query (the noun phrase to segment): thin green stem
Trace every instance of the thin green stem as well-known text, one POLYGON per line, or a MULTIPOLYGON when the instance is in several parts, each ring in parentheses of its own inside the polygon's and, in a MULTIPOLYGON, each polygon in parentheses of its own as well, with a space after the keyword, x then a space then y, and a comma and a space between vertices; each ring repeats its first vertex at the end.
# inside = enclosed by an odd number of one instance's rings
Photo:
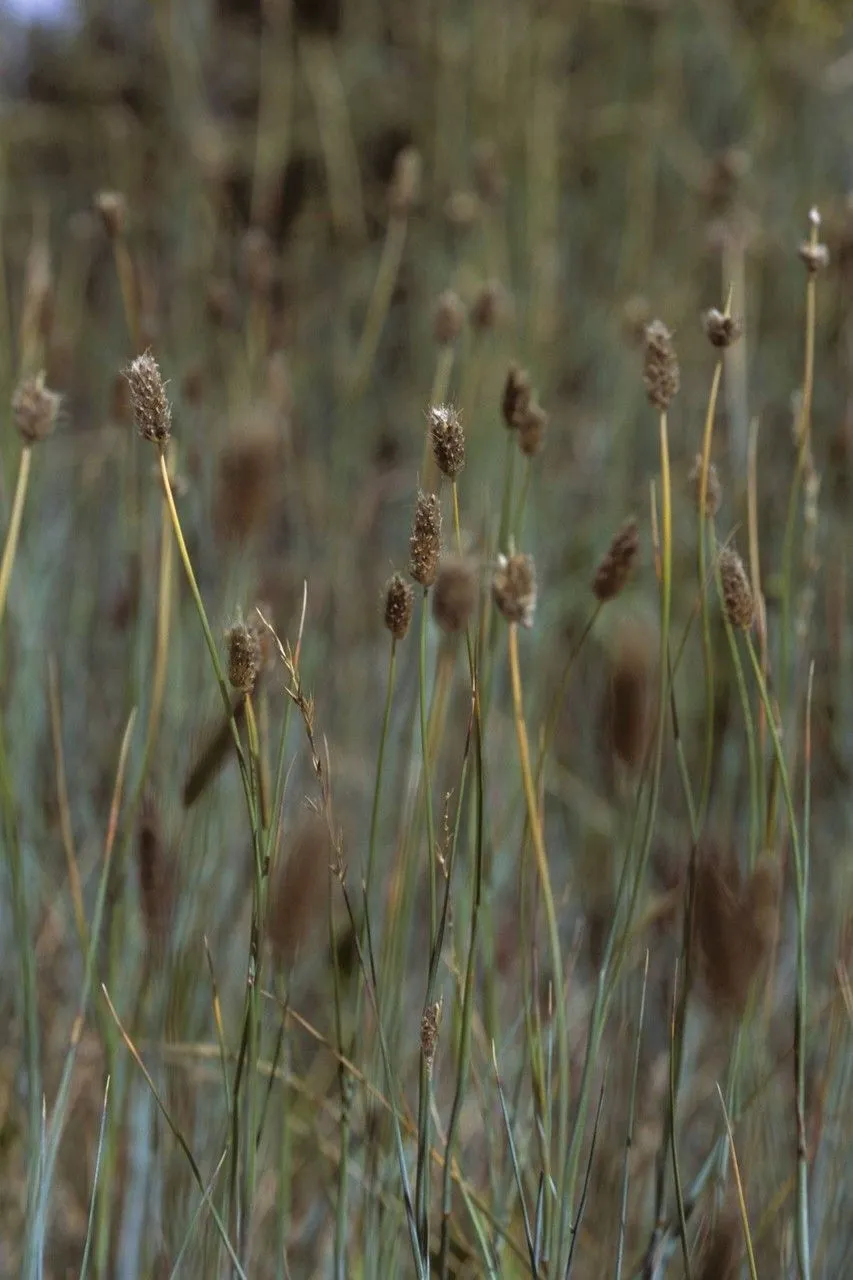
POLYGON ((9 523, 7 530, 0 569, 0 625, 4 616, 11 575, 17 549, 31 466, 32 450, 31 445, 25 445, 21 453, 18 473, 9 523))

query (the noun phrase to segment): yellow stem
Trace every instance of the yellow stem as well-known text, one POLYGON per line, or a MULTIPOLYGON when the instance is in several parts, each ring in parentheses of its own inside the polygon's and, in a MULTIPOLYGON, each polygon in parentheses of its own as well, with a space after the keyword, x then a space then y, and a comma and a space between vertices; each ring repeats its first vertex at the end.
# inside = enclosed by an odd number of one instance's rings
POLYGON ((30 471, 32 447, 26 444, 22 451, 10 519, 0 569, 0 624, 3 619, 12 569, 16 554, 30 471))

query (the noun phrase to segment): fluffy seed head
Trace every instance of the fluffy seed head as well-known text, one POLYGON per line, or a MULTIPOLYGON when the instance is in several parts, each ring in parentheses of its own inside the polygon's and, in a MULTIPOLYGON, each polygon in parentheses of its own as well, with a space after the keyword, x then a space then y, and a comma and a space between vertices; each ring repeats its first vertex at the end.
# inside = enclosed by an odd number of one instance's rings
POLYGON ((749 631, 754 620, 755 612, 755 603, 752 588, 739 554, 733 548, 724 548, 719 555, 719 568, 725 614, 732 627, 749 631))
POLYGON ((636 520, 632 517, 625 521, 614 537, 594 576, 592 587, 595 597, 602 603, 608 602, 620 594, 626 584, 636 559, 639 548, 639 533, 636 520))
POLYGON ((451 635, 465 629, 477 605, 478 586, 475 569, 469 560, 456 557, 448 557, 441 562, 433 594, 432 605, 433 615, 440 628, 451 635))
POLYGON ((395 573, 388 582, 385 593, 384 620, 385 626, 395 640, 403 640, 409 629, 413 612, 413 590, 400 573, 395 573))
POLYGON ((450 479, 455 479, 464 466, 465 458, 465 438, 458 411, 451 404, 440 404, 431 407, 429 411, 430 432, 434 458, 439 470, 450 479))
POLYGON ((441 509, 438 495, 418 492, 412 531, 410 538, 410 576, 418 583, 425 588, 432 586, 436 579, 440 554, 441 538, 441 509))
POLYGON ((678 360, 670 332, 660 320, 654 320, 646 327, 646 341, 644 371, 644 382, 648 398, 651 404, 661 412, 666 411, 680 388, 680 374, 678 360))
POLYGON ((14 424, 25 442, 30 445, 42 440, 50 434, 54 427, 62 398, 56 393, 49 390, 45 385, 45 373, 41 372, 34 377, 27 378, 20 382, 13 395, 12 402, 12 412, 14 424))
POLYGON ((549 419, 548 415, 537 401, 531 400, 517 418, 518 442, 522 453, 528 457, 533 457, 543 450, 549 419))
POLYGON ((703 325, 706 335, 713 346, 720 349, 728 348, 736 342, 741 337, 743 328, 742 322, 739 318, 721 313, 718 309, 712 308, 704 313, 703 320, 703 325))
POLYGON ((127 375, 136 425, 142 437, 163 447, 168 443, 171 435, 171 408, 165 392, 165 386, 157 363, 149 351, 132 360, 127 375))
POLYGON ((440 295, 436 307, 434 318, 434 334, 436 342, 442 346, 448 346, 453 344, 459 336, 464 326, 466 317, 464 305, 458 294, 449 288, 440 295))
POLYGON ((510 429, 517 429, 520 418, 529 406, 531 398, 531 386, 528 374, 517 365, 512 363, 508 371, 504 385, 501 402, 501 410, 505 425, 510 429))
POLYGON ((492 584, 493 596, 496 606, 509 623, 517 623, 527 628, 532 627, 537 598, 537 589, 534 560, 530 555, 515 553, 508 558, 500 556, 492 584))
MULTIPOLYGON (((722 497, 722 489, 715 463, 710 463, 708 473, 705 500, 705 515, 711 519, 718 513, 722 497)), ((697 454, 688 478, 694 492, 697 510, 701 497, 702 454, 697 454)))
POLYGON ((239 620, 227 631, 228 665, 228 679, 233 688, 242 692, 251 692, 261 664, 261 649, 257 632, 239 620))

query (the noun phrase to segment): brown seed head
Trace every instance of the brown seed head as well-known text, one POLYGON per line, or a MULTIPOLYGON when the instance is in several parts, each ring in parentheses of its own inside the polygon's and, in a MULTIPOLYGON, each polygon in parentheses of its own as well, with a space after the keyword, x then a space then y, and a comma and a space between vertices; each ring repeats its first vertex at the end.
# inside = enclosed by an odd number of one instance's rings
POLYGON ((733 548, 724 548, 719 555, 719 569, 722 588, 723 604, 726 616, 732 627, 748 631, 753 624, 755 613, 755 603, 752 588, 739 554, 733 548))
POLYGON ((149 351, 135 358, 127 372, 131 399, 136 425, 142 437, 163 447, 168 443, 171 435, 171 409, 158 365, 149 351))
POLYGON ((42 440, 50 434, 54 427, 62 398, 56 393, 49 390, 45 385, 45 373, 41 372, 34 377, 28 378, 20 382, 12 397, 12 412, 14 424, 27 445, 31 445, 42 440))
POLYGON ((535 566, 532 556, 516 553, 507 558, 500 555, 492 586, 495 604, 508 622, 519 624, 527 628, 532 627, 537 599, 535 566))
POLYGON ((609 738, 613 753, 630 770, 637 769, 642 763, 653 726, 652 701, 657 644, 652 628, 635 623, 622 628, 612 660, 607 703, 609 738))
POLYGON ((410 214, 420 195, 422 172, 422 157, 416 148, 409 146, 399 152, 395 161, 389 196, 391 212, 396 216, 406 216, 410 214))
POLYGON ((282 965, 291 965, 300 947, 315 929, 318 940, 323 936, 322 912, 327 899, 329 868, 335 856, 326 823, 316 814, 312 813, 304 817, 293 836, 274 875, 270 888, 268 912, 268 935, 275 958, 282 965))
POLYGON ((261 663, 261 650, 259 638, 256 630, 248 626, 243 621, 239 621, 229 628, 226 636, 228 652, 228 679, 233 688, 239 691, 248 693, 253 689, 261 663))
POLYGON ((594 576, 592 587, 595 597, 602 603, 608 602, 620 594, 627 582, 639 550, 639 533, 636 520, 632 517, 625 521, 614 537, 594 576))
POLYGON ((714 845, 705 845, 697 854, 695 893, 695 938, 704 984, 713 1003, 722 1009, 739 1014, 743 1011, 750 987, 768 953, 774 933, 778 900, 778 882, 774 865, 769 856, 761 858, 744 886, 736 858, 731 851, 724 852, 714 845))
POLYGON ((477 605, 478 589, 477 575, 473 565, 469 560, 457 557, 447 557, 441 561, 433 594, 432 605, 433 616, 441 629, 450 634, 460 632, 466 628, 477 605))
POLYGON ((450 479, 455 479, 464 466, 465 458, 465 437, 458 412, 455 407, 449 404, 440 404, 431 407, 429 411, 430 432, 434 458, 439 470, 450 479))
POLYGON ((544 446, 549 419, 548 415, 537 401, 531 400, 518 417, 518 442, 522 453, 528 457, 532 457, 539 453, 544 446))
POLYGON ((531 398, 531 386, 528 374, 516 364, 512 364, 508 370, 503 390, 501 402, 501 410, 505 425, 510 429, 516 429, 523 414, 528 408, 531 398))
POLYGON ((466 317, 465 309, 461 299, 454 290, 449 289, 440 294, 436 307, 434 319, 434 334, 436 342, 442 346, 448 346, 453 344, 459 336, 464 326, 466 317))
POLYGON ((141 911, 150 943, 162 943, 168 930, 174 907, 174 863, 163 837, 159 806, 152 794, 148 792, 141 803, 137 836, 137 865, 141 911))
POLYGON ((470 321, 473 329, 479 333, 495 328, 502 322, 506 314, 508 304, 505 292, 499 281, 495 280, 489 280, 482 285, 473 302, 470 315, 470 321))
POLYGON ((216 482, 213 513, 215 530, 218 538, 227 542, 242 543, 268 528, 281 492, 283 450, 282 435, 268 408, 264 406, 250 412, 225 443, 217 459, 216 482))
MULTIPOLYGON (((708 472, 705 499, 705 515, 711 519, 718 513, 722 497, 722 489, 715 463, 710 463, 708 472)), ((702 454, 697 454, 688 478, 694 492, 697 509, 700 501, 701 495, 702 454)))
POLYGON ((95 196, 95 207, 110 238, 117 238, 123 234, 126 225, 127 207, 125 197, 116 191, 102 191, 95 196))
POLYGON ((703 314, 703 326, 708 339, 714 347, 722 349, 730 347, 741 337, 743 329, 742 321, 738 318, 721 312, 716 308, 712 308, 703 314))
POLYGON ((442 1008, 442 1002, 438 1001, 428 1006, 422 1016, 420 1037, 421 1051, 427 1067, 428 1073, 432 1074, 435 1055, 437 1047, 442 1008))
POLYGON ((384 618, 385 626, 396 641, 404 639, 409 629, 413 613, 413 589, 400 573, 395 573, 387 584, 385 594, 384 618))
POLYGON ((450 193, 444 205, 444 215, 451 227, 463 232, 469 231, 481 217, 482 209, 479 198, 474 192, 465 190, 457 190, 450 193))
POLYGON ((418 583, 425 588, 432 586, 436 579, 440 554, 441 540, 441 510, 439 498, 436 494, 426 494, 419 491, 417 499, 412 531, 410 538, 410 576, 418 583))
POLYGON ((654 320, 646 327, 646 339, 644 373, 644 382, 648 398, 651 404, 661 412, 666 411, 680 388, 680 374, 678 361, 670 332, 660 320, 654 320))

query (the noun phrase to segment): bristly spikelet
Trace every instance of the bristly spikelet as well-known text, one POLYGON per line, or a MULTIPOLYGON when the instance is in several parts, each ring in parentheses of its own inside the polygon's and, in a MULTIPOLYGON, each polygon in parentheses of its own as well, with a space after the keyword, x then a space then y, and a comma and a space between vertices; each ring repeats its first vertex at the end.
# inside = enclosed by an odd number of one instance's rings
POLYGON ((171 436, 171 409, 165 390, 165 386, 157 363, 150 352, 146 352, 133 360, 127 372, 127 376, 136 425, 142 437, 164 448, 171 436))
POLYGON ((520 418, 527 409, 531 398, 531 386, 528 374, 517 365, 513 363, 508 370, 501 398, 501 411, 505 425, 510 429, 516 429, 520 418))
POLYGON ((434 334, 436 342, 441 346, 448 346, 453 344, 461 333, 465 323, 466 317, 465 307, 460 297, 454 290, 448 289, 440 295, 437 303, 434 318, 434 334))
POLYGON ((601 603, 608 602, 620 594, 628 580, 639 550, 639 531, 635 518, 628 518, 617 532, 598 567, 592 583, 592 589, 595 596, 601 603))
POLYGON ((389 581, 385 589, 384 623, 394 640, 404 639, 410 627, 413 611, 413 590, 400 573, 395 573, 389 581))
POLYGON ((15 426, 27 445, 31 445, 46 438, 53 431, 62 397, 46 388, 44 371, 35 376, 21 381, 12 396, 12 413, 15 426))
POLYGON ((243 621, 239 621, 229 628, 226 637, 228 653, 228 679, 233 688, 242 692, 251 692, 256 680, 261 663, 261 651, 259 638, 255 629, 248 626, 243 621))
POLYGON ((648 398, 651 404, 661 412, 665 412, 678 392, 680 385, 680 373, 678 360, 670 332, 660 320, 654 320, 647 326, 644 368, 644 382, 648 398))
POLYGON ((517 427, 519 448, 524 455, 530 458, 538 454, 543 449, 549 420, 548 414, 535 400, 531 400, 524 409, 517 416, 517 427))
POLYGON ((441 541, 441 510, 439 498, 436 494, 428 494, 418 491, 412 531, 410 538, 410 576, 425 589, 431 587, 436 579, 440 555, 441 541))
POLYGON ((430 433, 434 459, 440 471, 451 480, 455 479, 464 467, 465 459, 465 441, 464 432, 458 412, 452 404, 439 404, 431 407, 429 413, 430 433))
POLYGON ((724 548, 719 554, 719 568, 725 614, 731 626, 737 629, 750 630, 755 616, 755 603, 752 588, 739 554, 733 548, 724 548))
POLYGON ((516 553, 507 558, 500 555, 492 583, 493 598, 499 610, 508 622, 520 624, 526 628, 532 628, 537 598, 537 587, 534 561, 530 555, 516 553))
POLYGON ((715 308, 711 308, 703 314, 703 325, 706 335, 713 346, 719 349, 726 349, 738 341, 742 334, 743 328, 742 321, 738 318, 721 312, 715 308))
POLYGON ((465 630, 477 605, 478 590, 477 575, 471 562, 463 558, 448 557, 441 562, 433 594, 432 605, 433 615, 439 627, 449 635, 465 630))
MULTIPOLYGON (((705 515, 710 518, 714 517, 718 512, 722 498, 722 489, 715 463, 709 463, 705 500, 705 515)), ((689 475, 688 480, 693 489, 696 504, 698 508, 701 497, 702 455, 697 454, 689 475)))

